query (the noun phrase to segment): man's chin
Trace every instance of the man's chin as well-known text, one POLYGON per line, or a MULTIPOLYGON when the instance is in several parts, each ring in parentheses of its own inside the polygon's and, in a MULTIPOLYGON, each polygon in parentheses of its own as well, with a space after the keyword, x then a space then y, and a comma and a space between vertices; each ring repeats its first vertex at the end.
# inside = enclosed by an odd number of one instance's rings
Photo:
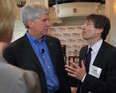
POLYGON ((86 40, 86 37, 83 37, 84 40, 86 40))
POLYGON ((47 32, 43 33, 43 35, 48 35, 48 30, 47 32))

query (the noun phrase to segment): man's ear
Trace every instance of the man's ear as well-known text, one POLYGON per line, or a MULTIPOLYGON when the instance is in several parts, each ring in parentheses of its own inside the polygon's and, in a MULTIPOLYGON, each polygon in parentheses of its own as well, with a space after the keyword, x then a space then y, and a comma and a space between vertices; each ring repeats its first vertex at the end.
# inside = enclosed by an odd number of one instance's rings
POLYGON ((103 32, 103 28, 98 28, 97 32, 100 33, 102 33, 103 32))
POLYGON ((28 19, 30 20, 27 20, 27 25, 28 23, 29 27, 33 27, 34 24, 32 20, 28 19))

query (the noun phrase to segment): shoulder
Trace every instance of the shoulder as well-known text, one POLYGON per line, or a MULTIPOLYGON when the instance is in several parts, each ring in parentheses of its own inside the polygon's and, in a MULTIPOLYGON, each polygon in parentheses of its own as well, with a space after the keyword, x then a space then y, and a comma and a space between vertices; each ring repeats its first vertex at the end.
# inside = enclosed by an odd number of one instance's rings
POLYGON ((87 51, 88 47, 88 45, 84 46, 80 49, 80 52, 82 52, 85 51, 83 52, 87 51))
POLYGON ((0 62, 0 71, 1 77, 0 86, 4 86, 5 85, 6 87, 11 86, 7 89, 10 90, 12 89, 13 93, 17 93, 18 90, 18 93, 41 93, 40 90, 41 89, 40 86, 38 77, 36 73, 32 71, 26 70, 24 70, 20 68, 14 66, 4 62, 3 63, 1 59, 0 62), (39 88, 39 90, 35 90, 37 89, 39 88), (37 91, 39 92, 36 92, 37 91))
POLYGON ((12 42, 11 42, 9 46, 12 46, 19 45, 26 42, 27 40, 28 42, 28 39, 26 35, 25 33, 25 35, 17 39, 12 42))
POLYGON ((23 69, 10 64, 2 57, 0 57, 0 72, 4 71, 3 75, 7 74, 7 75, 16 79, 20 78, 24 78, 26 81, 26 79, 29 80, 33 79, 31 80, 34 81, 34 79, 38 79, 38 77, 36 73, 32 71, 28 70, 25 70, 23 69))
POLYGON ((22 47, 29 44, 26 43, 29 42, 27 36, 25 35, 16 40, 10 43, 8 47, 4 50, 4 52, 9 51, 15 50, 19 51, 18 48, 19 50, 21 46, 22 47))
POLYGON ((98 54, 103 56, 101 57, 105 60, 110 60, 110 61, 107 62, 111 63, 111 60, 113 61, 115 61, 116 59, 116 48, 110 44, 106 42, 103 42, 100 48, 98 53, 100 53, 98 54))
POLYGON ((46 39, 49 43, 50 42, 55 43, 53 42, 57 43, 60 43, 60 40, 57 38, 52 36, 48 36, 47 34, 46 39))
POLYGON ((16 84, 15 89, 17 92, 18 90, 21 91, 21 93, 23 93, 23 92, 26 93, 41 93, 41 89, 39 79, 36 73, 32 71, 27 70, 23 70, 20 76, 17 77, 19 78, 16 78, 15 86, 16 84))
POLYGON ((46 39, 51 40, 60 40, 58 38, 51 36, 47 35, 46 38, 46 39))
POLYGON ((115 47, 112 45, 106 42, 103 42, 102 46, 100 47, 102 48, 107 52, 116 52, 116 47, 115 47))

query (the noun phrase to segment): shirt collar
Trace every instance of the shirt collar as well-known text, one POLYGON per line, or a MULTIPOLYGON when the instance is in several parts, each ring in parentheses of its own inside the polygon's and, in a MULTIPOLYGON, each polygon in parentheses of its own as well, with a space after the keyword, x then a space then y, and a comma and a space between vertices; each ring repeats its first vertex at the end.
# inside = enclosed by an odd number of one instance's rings
POLYGON ((97 52, 98 52, 102 44, 103 40, 101 38, 97 43, 92 46, 89 45, 88 48, 91 47, 92 49, 92 51, 97 52))
POLYGON ((31 39, 31 41, 35 43, 35 44, 39 42, 45 42, 46 40, 46 36, 43 36, 41 40, 37 40, 36 38, 32 36, 27 32, 26 31, 26 35, 31 39))

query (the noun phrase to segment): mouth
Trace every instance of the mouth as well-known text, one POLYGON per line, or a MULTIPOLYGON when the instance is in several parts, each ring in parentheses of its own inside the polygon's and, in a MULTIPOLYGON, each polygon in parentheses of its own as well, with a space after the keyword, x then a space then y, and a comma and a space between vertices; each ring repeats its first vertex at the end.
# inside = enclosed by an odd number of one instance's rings
POLYGON ((50 28, 45 28, 45 31, 48 31, 49 29, 50 28))
POLYGON ((83 30, 82 34, 83 34, 87 33, 83 30))

